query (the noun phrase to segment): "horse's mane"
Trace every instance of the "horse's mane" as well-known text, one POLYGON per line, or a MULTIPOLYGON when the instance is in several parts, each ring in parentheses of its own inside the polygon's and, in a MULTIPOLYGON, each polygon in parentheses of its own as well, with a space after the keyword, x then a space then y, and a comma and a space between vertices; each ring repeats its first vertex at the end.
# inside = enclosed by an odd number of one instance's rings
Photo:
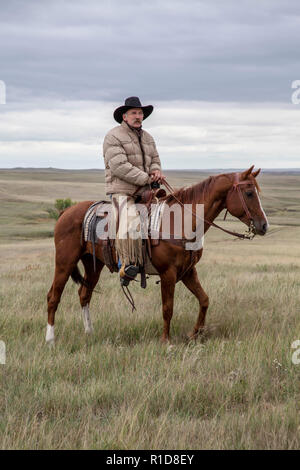
MULTIPOLYGON (((207 195, 210 191, 218 176, 223 176, 230 177, 232 174, 223 174, 221 175, 211 176, 199 183, 193 184, 192 186, 184 187, 178 189, 174 191, 174 194, 170 194, 161 199, 169 203, 174 202, 178 200, 182 203, 187 204, 202 200, 204 201, 207 195)), ((260 188, 255 178, 253 178, 255 186, 260 193, 260 188)))
POLYGON ((162 198, 168 203, 178 200, 184 204, 187 204, 195 202, 205 198, 216 178, 215 176, 210 176, 210 177, 201 182, 188 187, 183 187, 178 189, 174 191, 174 194, 170 194, 162 198))

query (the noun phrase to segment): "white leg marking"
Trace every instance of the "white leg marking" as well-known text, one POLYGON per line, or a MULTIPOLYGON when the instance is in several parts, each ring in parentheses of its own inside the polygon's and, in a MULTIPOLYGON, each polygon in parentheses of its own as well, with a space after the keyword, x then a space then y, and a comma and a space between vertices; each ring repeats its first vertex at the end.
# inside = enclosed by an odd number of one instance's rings
POLYGON ((84 325, 85 331, 86 334, 90 334, 93 332, 93 328, 91 322, 89 307, 89 304, 88 304, 82 308, 82 313, 84 325))
POLYGON ((54 325, 52 326, 49 324, 47 324, 46 339, 46 343, 51 344, 49 345, 54 345, 55 338, 54 333, 54 325))

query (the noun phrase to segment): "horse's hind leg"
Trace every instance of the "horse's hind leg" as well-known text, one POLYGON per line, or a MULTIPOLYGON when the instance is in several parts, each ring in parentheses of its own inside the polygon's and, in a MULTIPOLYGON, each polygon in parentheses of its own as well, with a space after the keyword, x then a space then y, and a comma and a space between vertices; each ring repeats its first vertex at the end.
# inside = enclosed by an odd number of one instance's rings
POLYGON ((56 263, 55 273, 53 282, 47 296, 48 308, 48 320, 46 336, 46 341, 49 345, 54 343, 54 331, 55 313, 57 309, 63 291, 66 283, 76 264, 60 264, 56 263))
POLYGON ((91 334, 93 331, 90 315, 89 306, 93 291, 99 279, 102 269, 104 265, 100 260, 96 259, 96 269, 94 272, 93 259, 91 255, 87 254, 88 255, 83 256, 81 260, 84 266, 85 270, 85 274, 84 279, 87 285, 81 285, 78 291, 82 308, 82 315, 86 334, 91 334))
POLYGON ((182 279, 182 281, 189 290, 195 295, 199 302, 199 308, 200 306, 198 317, 195 325, 192 332, 189 336, 191 339, 196 337, 199 333, 203 332, 204 328, 206 314, 209 304, 209 299, 207 295, 203 289, 199 281, 196 269, 194 266, 192 269, 188 271, 182 279))

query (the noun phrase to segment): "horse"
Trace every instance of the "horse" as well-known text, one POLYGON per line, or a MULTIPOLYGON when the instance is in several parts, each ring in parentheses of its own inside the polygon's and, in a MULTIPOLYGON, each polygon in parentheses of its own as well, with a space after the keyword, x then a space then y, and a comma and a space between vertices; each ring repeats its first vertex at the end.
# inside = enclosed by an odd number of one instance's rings
MULTIPOLYGON (((94 201, 83 201, 70 207, 62 213, 56 224, 54 234, 56 252, 54 279, 47 296, 48 308, 48 321, 45 341, 49 344, 54 344, 54 329, 55 315, 64 287, 70 276, 76 282, 80 284, 78 292, 82 311, 84 326, 86 334, 91 334, 93 330, 89 308, 92 294, 105 264, 101 244, 96 244, 96 262, 94 267, 91 243, 82 239, 82 227, 85 214, 94 201), (81 275, 77 265, 81 259, 85 270, 84 279, 81 275)), ((204 204, 204 234, 212 225, 216 226, 214 221, 224 208, 251 229, 254 235, 266 235, 269 225, 259 198, 259 188, 256 178, 261 170, 253 171, 254 165, 241 173, 226 173, 209 177, 203 181, 186 188, 180 188, 173 193, 165 196, 165 203, 171 207, 176 201, 182 205, 190 204, 193 209, 198 204, 204 204)), ((199 282, 196 266, 203 254, 203 247, 193 253, 192 262, 190 254, 183 246, 167 240, 160 240, 158 245, 152 247, 152 263, 160 276, 163 322, 163 328, 162 341, 168 343, 170 339, 170 325, 173 313, 174 294, 176 282, 182 281, 187 288, 197 299, 199 303, 199 311, 196 322, 189 337, 196 338, 204 329, 206 315, 209 304, 209 298, 199 282)), ((229 231, 224 229, 229 234, 240 235, 229 231)))

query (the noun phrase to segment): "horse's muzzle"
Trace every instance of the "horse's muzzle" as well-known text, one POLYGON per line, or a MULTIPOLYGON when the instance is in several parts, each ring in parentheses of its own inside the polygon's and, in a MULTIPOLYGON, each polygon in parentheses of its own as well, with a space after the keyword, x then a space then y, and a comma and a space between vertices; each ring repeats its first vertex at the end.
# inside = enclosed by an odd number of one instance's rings
POLYGON ((269 226, 268 222, 264 219, 262 220, 254 220, 253 222, 255 230, 255 233, 262 236, 265 235, 269 227, 269 226))

